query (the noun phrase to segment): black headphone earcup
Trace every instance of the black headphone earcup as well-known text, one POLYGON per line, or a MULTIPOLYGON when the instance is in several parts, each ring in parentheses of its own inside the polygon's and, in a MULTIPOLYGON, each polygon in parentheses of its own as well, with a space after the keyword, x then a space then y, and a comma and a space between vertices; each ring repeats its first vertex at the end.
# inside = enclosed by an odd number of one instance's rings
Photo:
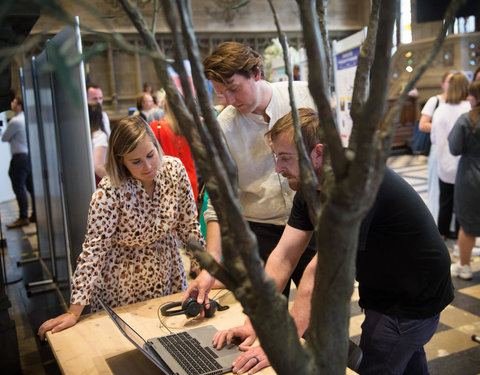
POLYGON ((206 308, 204 309, 205 313, 205 317, 209 318, 213 317, 217 309, 217 304, 215 301, 211 300, 209 304, 210 307, 208 309, 206 308))
POLYGON ((187 298, 189 299, 185 300, 182 306, 182 309, 188 317, 192 318, 198 315, 201 311, 203 307, 203 305, 202 304, 198 304, 196 300, 192 298, 187 298))

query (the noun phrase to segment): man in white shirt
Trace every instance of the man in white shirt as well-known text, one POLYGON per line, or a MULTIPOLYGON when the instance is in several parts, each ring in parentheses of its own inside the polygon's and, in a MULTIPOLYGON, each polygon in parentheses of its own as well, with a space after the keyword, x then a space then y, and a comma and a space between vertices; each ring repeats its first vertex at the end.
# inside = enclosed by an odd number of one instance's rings
MULTIPOLYGON (((101 88, 97 85, 93 83, 89 83, 88 85, 87 83, 87 101, 90 102, 95 102, 100 104, 100 106, 103 106, 103 93, 101 88)), ((102 110, 102 118, 106 134, 109 136, 111 131, 109 118, 107 114, 102 110)))
POLYGON ((23 101, 20 96, 16 96, 11 102, 11 108, 15 115, 9 122, 5 131, 2 135, 2 142, 10 142, 10 149, 12 157, 9 169, 9 175, 19 208, 19 218, 14 222, 6 225, 10 229, 28 225, 30 221, 34 222, 36 220, 31 166, 28 151, 25 118, 23 110, 23 101), (30 194, 32 199, 32 216, 28 219, 28 197, 27 190, 30 194))
MULTIPOLYGON (((238 169, 238 178, 239 198, 243 214, 257 238, 261 258, 265 261, 280 239, 291 210, 294 192, 289 188, 287 179, 280 176, 275 172, 275 161, 273 153, 264 135, 280 117, 291 111, 288 89, 288 82, 269 83, 263 79, 263 58, 255 51, 244 44, 233 42, 225 42, 216 48, 211 55, 204 59, 204 68, 206 76, 211 82, 216 93, 224 96, 227 106, 217 118, 224 134, 226 143, 238 169)), ((207 251, 220 263, 222 256, 220 227, 213 207, 211 203, 204 215, 207 226, 207 251)), ((200 274, 189 286, 183 298, 196 297, 199 304, 207 300, 209 291, 216 280, 204 269, 200 274)), ((296 81, 293 86, 295 100, 297 107, 315 108, 307 83, 296 81)), ((315 253, 314 248, 310 246, 300 260, 296 269, 291 278, 297 285, 305 268, 315 253)), ((284 292, 288 296, 289 282, 284 292)))

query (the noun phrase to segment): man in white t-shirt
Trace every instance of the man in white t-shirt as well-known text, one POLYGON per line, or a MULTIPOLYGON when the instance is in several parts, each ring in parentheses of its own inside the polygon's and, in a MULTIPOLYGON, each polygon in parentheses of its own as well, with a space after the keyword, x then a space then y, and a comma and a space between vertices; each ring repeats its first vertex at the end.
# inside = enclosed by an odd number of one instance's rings
MULTIPOLYGON (((216 93, 224 96, 227 106, 219 115, 218 120, 228 148, 238 168, 238 180, 239 198, 242 212, 257 240, 260 257, 265 261, 280 239, 291 210, 294 193, 288 185, 288 179, 278 175, 275 171, 275 159, 270 146, 264 135, 280 117, 291 111, 288 89, 288 82, 269 83, 263 79, 263 59, 258 53, 246 45, 234 42, 225 42, 218 46, 204 61, 204 68, 206 76, 211 82, 216 93)), ((207 226, 207 251, 220 263, 222 256, 220 227, 213 207, 210 203, 204 215, 207 226)), ((196 297, 198 303, 204 302, 215 280, 207 271, 203 270, 200 274, 189 286, 183 298, 196 297)), ((307 82, 294 81, 293 90, 297 107, 315 108, 315 104, 310 94, 307 82)), ((291 278, 297 285, 305 268, 315 253, 313 246, 307 249, 291 278)), ((288 285, 284 292, 288 295, 288 285)))
MULTIPOLYGON (((90 102, 94 102, 99 103, 102 107, 103 105, 103 93, 101 88, 97 85, 93 83, 89 83, 88 85, 87 83, 87 101, 90 102)), ((110 126, 110 122, 107 114, 102 110, 102 117, 105 130, 105 131, 108 137, 109 136, 111 131, 110 126)))

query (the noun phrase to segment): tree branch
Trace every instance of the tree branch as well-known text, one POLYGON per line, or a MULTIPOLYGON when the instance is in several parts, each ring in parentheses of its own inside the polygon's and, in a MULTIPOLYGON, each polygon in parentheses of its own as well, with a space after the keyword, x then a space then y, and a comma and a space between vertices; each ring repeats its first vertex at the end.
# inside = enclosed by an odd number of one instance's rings
MULTIPOLYGON (((364 42, 360 50, 355 77, 350 114, 354 123, 358 119, 361 113, 363 113, 364 104, 368 95, 368 91, 370 74, 370 70, 373 60, 375 50, 378 27, 379 12, 381 0, 373 0, 366 40, 364 42)), ((351 139, 356 137, 352 135, 351 139)), ((354 127, 353 132, 356 131, 354 127)))
MULTIPOLYGON (((237 170, 236 165, 231 156, 228 150, 218 124, 209 93, 207 89, 206 80, 203 70, 196 40, 193 30, 193 25, 191 21, 191 17, 188 18, 190 6, 183 1, 176 1, 182 25, 183 38, 184 38, 188 53, 192 71, 192 77, 196 89, 200 107, 202 111, 206 126, 220 157, 229 177, 230 182, 236 192, 237 180, 237 170)), ((170 0, 172 6, 174 2, 170 0)))
POLYGON ((304 144, 299 121, 298 109, 297 108, 293 91, 293 79, 291 65, 288 52, 288 48, 286 36, 282 30, 279 21, 277 13, 273 4, 272 0, 268 0, 272 12, 279 37, 279 40, 282 47, 285 66, 285 70, 287 74, 289 86, 288 87, 292 115, 294 126, 294 140, 298 151, 300 171, 300 176, 304 186, 303 190, 307 199, 311 219, 313 223, 316 217, 316 213, 319 207, 319 201, 317 192, 318 182, 304 144))
POLYGON ((320 118, 322 119, 321 124, 324 128, 328 145, 330 150, 333 170, 337 179, 342 178, 346 175, 348 167, 348 161, 345 156, 335 123, 335 119, 330 104, 330 99, 328 96, 328 83, 324 67, 327 66, 325 52, 321 46, 319 32, 318 22, 316 18, 316 13, 311 0, 297 0, 299 6, 304 39, 308 58, 309 76, 309 88, 317 106, 320 118))
POLYGON ((331 87, 334 87, 333 80, 333 66, 331 49, 329 41, 327 23, 326 25, 327 15, 327 0, 316 0, 317 15, 321 34, 323 47, 326 52, 327 72, 327 80, 329 84, 328 91, 328 97, 332 96, 331 95, 331 87))

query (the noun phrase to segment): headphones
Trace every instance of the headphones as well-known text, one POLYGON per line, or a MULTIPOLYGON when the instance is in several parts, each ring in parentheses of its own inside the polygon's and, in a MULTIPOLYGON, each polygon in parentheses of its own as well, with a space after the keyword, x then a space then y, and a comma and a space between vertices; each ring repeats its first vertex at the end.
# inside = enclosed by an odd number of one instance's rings
POLYGON ((193 298, 187 298, 183 303, 179 302, 173 302, 161 307, 161 314, 164 316, 172 316, 184 314, 189 318, 192 318, 198 315, 203 309, 205 312, 205 317, 209 318, 213 317, 218 308, 220 311, 226 308, 219 305, 215 300, 210 300, 209 305, 210 305, 209 309, 205 308, 205 304, 200 304, 193 298), (172 309, 181 306, 181 309, 170 310, 172 309))

